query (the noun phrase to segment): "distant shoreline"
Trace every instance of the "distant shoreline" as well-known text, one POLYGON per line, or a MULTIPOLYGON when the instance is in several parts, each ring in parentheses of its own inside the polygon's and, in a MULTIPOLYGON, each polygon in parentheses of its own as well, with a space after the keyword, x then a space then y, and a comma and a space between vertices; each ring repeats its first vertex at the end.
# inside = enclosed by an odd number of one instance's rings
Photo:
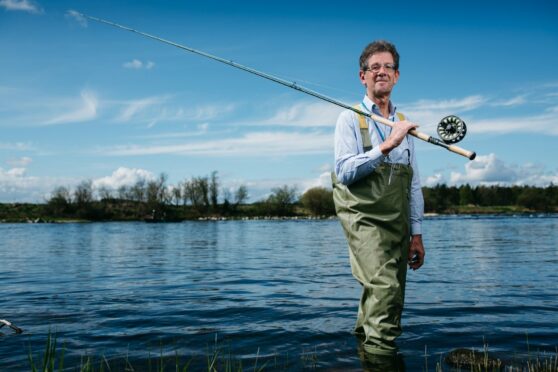
MULTIPOLYGON (((242 221, 297 221, 295 220, 308 221, 315 220, 320 221, 337 219, 336 215, 324 215, 320 216, 306 215, 276 216, 215 216, 201 216, 194 218, 171 219, 165 220, 166 219, 153 220, 140 218, 122 219, 103 219, 97 220, 73 218, 44 217, 26 218, 12 218, 3 216, 0 220, 0 223, 18 223, 41 224, 45 223, 54 224, 79 223, 101 223, 124 222, 166 223, 197 222, 242 221)), ((485 207, 481 211, 473 212, 457 212, 453 211, 440 213, 436 212, 429 212, 424 214, 426 219, 439 217, 458 216, 476 216, 480 217, 487 216, 518 216, 522 217, 539 216, 558 216, 558 212, 528 211, 530 210, 513 210, 503 211, 499 208, 490 209, 485 207)))

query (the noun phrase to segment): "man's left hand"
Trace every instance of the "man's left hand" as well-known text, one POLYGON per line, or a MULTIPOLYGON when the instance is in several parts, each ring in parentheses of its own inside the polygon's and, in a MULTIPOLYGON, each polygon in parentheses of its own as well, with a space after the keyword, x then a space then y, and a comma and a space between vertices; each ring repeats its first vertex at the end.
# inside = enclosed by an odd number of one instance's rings
POLYGON ((422 240, 422 235, 412 235, 410 243, 408 257, 409 267, 414 270, 419 269, 423 265, 424 261, 425 252, 422 240), (415 258, 415 260, 412 259, 415 258))

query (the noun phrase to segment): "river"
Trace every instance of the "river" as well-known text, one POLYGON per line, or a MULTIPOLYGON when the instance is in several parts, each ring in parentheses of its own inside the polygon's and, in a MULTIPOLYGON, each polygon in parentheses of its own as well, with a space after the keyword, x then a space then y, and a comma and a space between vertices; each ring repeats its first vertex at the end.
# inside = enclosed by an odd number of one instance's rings
MULTIPOLYGON (((191 369, 207 369, 206 355, 230 355, 247 370, 264 365, 269 369, 327 368, 341 370, 362 370, 357 341, 351 333, 356 317, 360 286, 350 274, 347 246, 338 220, 288 220, 284 221, 213 221, 158 224, 130 223, 0 224, 0 319, 7 319, 23 329, 24 334, 14 335, 6 326, 0 330, 0 370, 29 370, 28 351, 38 360, 45 349, 48 332, 56 334, 60 350, 64 344, 66 366, 76 366, 84 356, 103 357, 110 362, 127 359, 131 365, 145 366, 146 360, 177 355, 183 361, 191 360, 191 369)), ((558 216, 448 216, 426 218, 423 228, 427 262, 419 271, 409 271, 402 334, 398 342, 408 371, 422 370, 427 364, 432 371, 445 353, 456 347, 481 348, 485 345, 502 356, 537 350, 555 352, 558 342, 558 216)))

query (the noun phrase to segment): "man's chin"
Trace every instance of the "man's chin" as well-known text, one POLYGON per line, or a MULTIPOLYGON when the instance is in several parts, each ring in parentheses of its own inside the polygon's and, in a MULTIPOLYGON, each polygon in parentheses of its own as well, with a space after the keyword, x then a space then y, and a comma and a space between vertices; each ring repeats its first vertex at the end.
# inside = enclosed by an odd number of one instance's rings
POLYGON ((382 97, 390 94, 391 92, 391 91, 390 87, 385 87, 382 89, 375 89, 374 92, 374 96, 378 97, 382 97))

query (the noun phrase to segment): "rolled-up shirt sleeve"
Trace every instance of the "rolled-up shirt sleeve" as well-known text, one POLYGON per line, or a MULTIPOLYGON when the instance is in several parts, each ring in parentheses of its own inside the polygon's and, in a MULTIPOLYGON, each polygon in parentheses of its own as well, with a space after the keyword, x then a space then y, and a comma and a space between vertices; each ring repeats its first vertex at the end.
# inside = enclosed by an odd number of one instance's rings
POLYGON ((357 130, 358 122, 355 115, 350 111, 343 111, 340 115, 337 121, 335 133, 335 171, 338 181, 345 185, 348 185, 369 174, 383 161, 385 157, 377 146, 367 152, 363 152, 360 130, 357 130))

